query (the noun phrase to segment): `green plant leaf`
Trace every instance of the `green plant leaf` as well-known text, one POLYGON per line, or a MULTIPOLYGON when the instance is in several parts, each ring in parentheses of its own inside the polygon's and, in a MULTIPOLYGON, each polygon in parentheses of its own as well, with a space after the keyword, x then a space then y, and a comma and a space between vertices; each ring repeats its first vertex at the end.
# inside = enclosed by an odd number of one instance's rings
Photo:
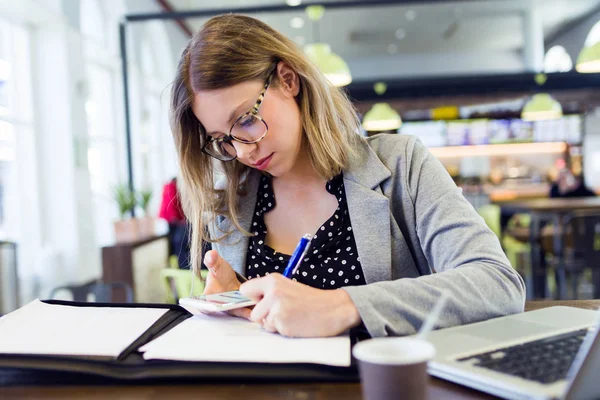
POLYGON ((147 189, 146 190, 142 190, 137 193, 137 203, 144 211, 147 216, 149 213, 148 208, 153 194, 151 190, 147 189))
POLYGON ((113 190, 113 198, 117 204, 119 210, 120 218, 124 219, 127 213, 133 210, 136 204, 135 196, 134 195, 126 184, 120 184, 115 186, 113 190))

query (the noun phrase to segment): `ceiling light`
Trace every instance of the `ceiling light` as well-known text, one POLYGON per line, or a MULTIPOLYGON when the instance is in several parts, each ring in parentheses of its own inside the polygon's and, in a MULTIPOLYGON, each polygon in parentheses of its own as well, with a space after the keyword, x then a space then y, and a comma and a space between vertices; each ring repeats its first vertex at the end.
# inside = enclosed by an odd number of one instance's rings
POLYGON ((363 128, 367 131, 383 131, 396 130, 401 126, 402 122, 399 114, 387 103, 375 103, 372 108, 365 114, 362 124, 363 128))
POLYGON ((300 17, 295 17, 290 20, 290 26, 293 28, 299 29, 303 27, 304 25, 304 19, 300 17))
POLYGON ((600 42, 598 42, 591 46, 585 47, 582 49, 577 59, 576 70, 581 73, 595 73, 600 72, 600 42))
POLYGON ((300 5, 302 1, 300 0, 286 0, 286 4, 289 6, 293 6, 294 7, 300 5))
POLYGON ((537 93, 525 105, 523 108, 521 118, 526 121, 547 120, 562 118, 563 114, 561 104, 558 102, 547 93, 537 93))
POLYGON ((319 69, 332 84, 337 87, 341 86, 345 86, 351 83, 352 79, 349 68, 345 61, 339 56, 331 51, 331 49, 329 45, 325 43, 312 43, 304 46, 305 53, 317 66, 319 69))
POLYGON ((416 12, 413 10, 408 10, 407 12, 406 10, 405 16, 408 21, 413 21, 416 17, 416 12))
POLYGON ((401 29, 397 29, 395 33, 395 37, 399 40, 400 40, 404 39, 406 35, 406 31, 404 29, 400 28, 401 29))
POLYGON ((313 39, 316 43, 307 44, 304 48, 305 53, 330 82, 333 85, 337 87, 348 85, 352 80, 350 70, 346 62, 338 55, 332 52, 329 44, 320 42, 319 33, 319 23, 325 11, 325 7, 321 5, 313 5, 306 7, 305 11, 307 16, 313 23, 316 33, 313 39))
MULTIPOLYGON (((381 102, 373 105, 373 106, 365 115, 362 122, 362 127, 367 131, 384 131, 397 130, 403 124, 400 115, 387 103, 381 102)), ((382 95, 387 89, 387 85, 383 82, 377 82, 374 86, 374 90, 378 95, 382 95)))
POLYGON ((396 54, 398 50, 397 46, 394 44, 389 44, 387 47, 387 52, 391 55, 396 54))

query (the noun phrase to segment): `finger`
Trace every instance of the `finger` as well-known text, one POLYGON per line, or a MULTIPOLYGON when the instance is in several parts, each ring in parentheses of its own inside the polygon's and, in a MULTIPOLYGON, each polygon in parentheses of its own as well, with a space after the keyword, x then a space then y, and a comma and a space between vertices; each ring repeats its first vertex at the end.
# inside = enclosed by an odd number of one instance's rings
POLYGON ((281 279, 283 279, 281 275, 277 273, 272 274, 259 278, 250 279, 242 284, 239 289, 242 294, 246 297, 259 300, 264 297, 266 293, 270 291, 277 286, 281 279))
POLYGON ((209 250, 205 255, 204 260, 206 265, 211 271, 215 276, 221 274, 221 272, 227 272, 226 269, 232 269, 228 262, 222 257, 219 254, 216 250, 209 250))
POLYGON ((273 333, 276 333, 277 331, 274 320, 274 315, 273 313, 269 313, 262 321, 263 329, 273 333))
POLYGON ((241 285, 239 289, 242 295, 251 299, 262 299, 264 295, 268 282, 268 277, 257 278, 251 279, 245 282, 241 285))
POLYGON ((250 316, 250 320, 256 322, 262 322, 267 316, 271 307, 271 302, 269 298, 263 297, 254 307, 254 308, 251 312, 250 316))
POLYGON ((267 331, 272 333, 276 333, 277 332, 273 324, 270 323, 265 319, 262 324, 263 329, 267 331))
POLYGON ((230 310, 228 312, 229 314, 237 317, 246 319, 251 320, 250 317, 252 311, 249 307, 245 307, 243 308, 236 309, 230 310))
POLYGON ((218 261, 220 257, 217 251, 215 250, 210 250, 205 254, 204 259, 204 263, 211 272, 216 276, 219 265, 218 266, 218 261))

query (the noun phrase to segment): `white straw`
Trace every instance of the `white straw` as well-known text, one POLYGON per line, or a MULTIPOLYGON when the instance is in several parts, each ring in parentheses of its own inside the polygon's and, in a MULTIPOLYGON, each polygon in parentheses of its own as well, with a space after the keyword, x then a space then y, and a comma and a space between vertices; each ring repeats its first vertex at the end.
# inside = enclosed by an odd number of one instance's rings
POLYGON ((445 305, 449 297, 449 293, 446 291, 442 291, 439 299, 421 327, 416 337, 419 339, 425 339, 426 335, 434 328, 445 305))

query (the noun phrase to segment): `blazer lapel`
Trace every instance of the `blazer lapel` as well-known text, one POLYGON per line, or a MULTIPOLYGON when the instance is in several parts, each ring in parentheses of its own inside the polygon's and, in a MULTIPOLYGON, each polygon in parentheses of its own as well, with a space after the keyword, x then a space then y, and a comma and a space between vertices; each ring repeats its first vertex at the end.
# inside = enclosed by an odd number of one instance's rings
POLYGON ((350 164, 348 169, 344 173, 344 181, 350 217, 358 252, 365 277, 367 283, 382 280, 390 280, 392 276, 390 215, 389 200, 382 192, 380 184, 392 175, 366 142, 363 142, 356 157, 350 164))
MULTIPOLYGON (((219 247, 221 255, 229 262, 233 269, 241 275, 245 276, 246 257, 249 242, 249 238, 235 228, 233 224, 229 218, 224 218, 218 225, 219 229, 225 232, 232 230, 233 232, 228 238, 223 241, 219 247)), ((250 170, 247 179, 248 179, 247 188, 248 192, 240 202, 240 206, 238 212, 238 217, 241 227, 252 233, 250 227, 256 202, 256 197, 258 186, 260 179, 260 174, 250 170)))

